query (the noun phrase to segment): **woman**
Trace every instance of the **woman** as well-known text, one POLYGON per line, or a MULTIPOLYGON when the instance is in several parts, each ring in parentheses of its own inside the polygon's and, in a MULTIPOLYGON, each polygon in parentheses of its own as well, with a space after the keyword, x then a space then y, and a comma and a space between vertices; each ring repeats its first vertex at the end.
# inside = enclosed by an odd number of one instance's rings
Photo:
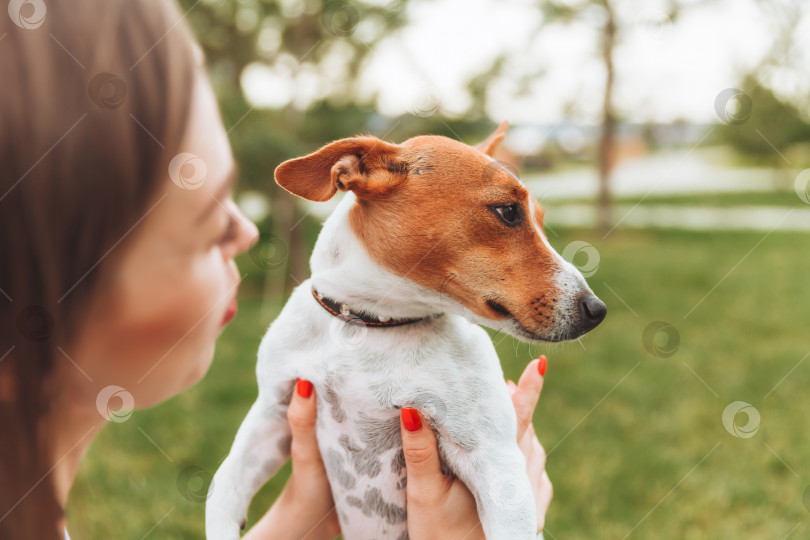
MULTIPOLYGON (((230 199, 235 167, 211 87, 200 65, 199 50, 175 5, 162 0, 87 0, 76 3, 11 0, 8 18, 0 17, 0 70, 5 80, 0 89, 0 254, 0 431, 0 538, 46 539, 65 537, 64 508, 80 461, 92 439, 110 416, 111 398, 122 398, 125 406, 148 407, 173 396, 198 381, 208 369, 219 331, 234 315, 239 275, 232 259, 252 245, 258 233, 230 199)), ((332 538, 340 532, 314 433, 315 397, 303 380, 287 412, 293 429, 291 477, 276 503, 247 535, 252 538, 332 538)), ((461 482, 448 480, 440 472, 434 435, 416 414, 402 429, 407 469, 408 523, 412 538, 482 536, 473 498, 461 482)), ((530 364, 518 385, 510 385, 519 419, 520 440, 535 488, 540 530, 552 490, 544 471, 545 457, 529 421, 542 385, 545 360, 530 364)))

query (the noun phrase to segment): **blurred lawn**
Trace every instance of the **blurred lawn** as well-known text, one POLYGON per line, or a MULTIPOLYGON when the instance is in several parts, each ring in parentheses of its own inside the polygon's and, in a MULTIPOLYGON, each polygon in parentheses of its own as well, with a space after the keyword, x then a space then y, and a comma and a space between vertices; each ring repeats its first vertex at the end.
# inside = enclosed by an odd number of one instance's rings
MULTIPOLYGON (((579 343, 528 346, 501 334, 495 338, 507 377, 516 378, 529 360, 544 352, 550 357, 546 383, 534 424, 549 454, 547 469, 556 489, 547 523, 547 539, 711 539, 791 538, 810 537, 803 495, 809 483, 810 449, 807 438, 807 413, 810 409, 810 362, 799 363, 810 350, 810 283, 807 266, 810 236, 774 233, 761 242, 763 234, 617 231, 606 241, 591 231, 561 231, 551 242, 559 251, 572 240, 585 240, 598 248, 602 262, 589 283, 610 308, 606 322, 579 343), (741 399, 761 412, 761 428, 751 439, 735 438, 724 429, 720 419, 727 404, 741 399), (654 357, 642 344, 643 330, 653 321, 668 321, 679 333, 678 351, 669 358, 654 357)), ((126 423, 107 425, 90 449, 69 502, 69 528, 74 538, 203 538, 204 490, 256 394, 254 375, 255 350, 269 320, 260 320, 262 298, 242 297, 239 315, 220 340, 214 364, 202 384, 156 408, 135 413, 126 423)), ((254 500, 252 520, 271 504, 288 473, 288 465, 254 500)), ((246 258, 241 271, 256 274, 258 269, 246 258)))
MULTIPOLYGON (((723 208, 743 206, 773 206, 803 208, 807 208, 807 204, 791 189, 783 191, 777 190, 762 192, 739 192, 694 194, 639 197, 616 197, 613 202, 618 205, 663 205, 709 207, 718 207, 723 208)), ((553 201, 550 205, 571 204, 596 204, 596 199, 589 198, 583 199, 566 198, 553 201)))

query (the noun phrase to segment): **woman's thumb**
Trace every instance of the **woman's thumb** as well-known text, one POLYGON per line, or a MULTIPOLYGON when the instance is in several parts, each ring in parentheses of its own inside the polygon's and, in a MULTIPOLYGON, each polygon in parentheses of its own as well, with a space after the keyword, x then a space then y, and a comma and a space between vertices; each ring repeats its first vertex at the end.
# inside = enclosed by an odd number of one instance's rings
POLYGON ((320 464, 321 459, 317 444, 315 429, 316 421, 317 405, 312 383, 306 380, 298 379, 295 386, 294 394, 287 411, 287 417, 292 436, 291 447, 291 455, 294 467, 309 467, 320 464))
POLYGON ((436 437, 429 425, 425 423, 417 410, 412 408, 401 408, 401 431, 407 476, 407 496, 409 504, 432 504, 440 499, 449 487, 446 478, 441 472, 436 437))

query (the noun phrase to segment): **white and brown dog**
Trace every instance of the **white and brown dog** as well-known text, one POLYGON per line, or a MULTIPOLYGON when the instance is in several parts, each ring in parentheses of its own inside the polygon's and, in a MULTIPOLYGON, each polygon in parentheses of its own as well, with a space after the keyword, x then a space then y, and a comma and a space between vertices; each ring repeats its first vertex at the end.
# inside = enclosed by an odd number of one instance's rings
POLYGON ((519 179, 491 157, 506 133, 506 122, 476 148, 439 136, 419 136, 397 146, 369 136, 338 140, 307 156, 284 162, 275 171, 276 182, 292 193, 312 201, 328 201, 338 190, 348 192, 324 225, 311 258, 312 277, 297 288, 261 342, 258 355, 258 397, 238 431, 230 452, 213 478, 206 509, 206 529, 209 540, 237 539, 253 494, 288 460, 291 439, 285 412, 297 377, 312 381, 318 397, 317 437, 345 539, 407 538, 404 462, 399 421, 400 407, 416 407, 436 432, 443 469, 461 479, 474 495, 485 535, 492 540, 535 539, 535 504, 516 436, 516 417, 493 343, 479 324, 503 330, 520 339, 553 342, 576 338, 600 324, 607 309, 589 288, 579 271, 554 252, 543 231, 543 210, 519 179))

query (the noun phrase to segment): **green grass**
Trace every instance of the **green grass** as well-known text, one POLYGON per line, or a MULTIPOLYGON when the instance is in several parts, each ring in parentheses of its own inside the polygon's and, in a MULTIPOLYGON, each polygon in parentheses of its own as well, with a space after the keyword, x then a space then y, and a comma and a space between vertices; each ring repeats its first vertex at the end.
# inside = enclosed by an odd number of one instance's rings
MULTIPOLYGON (((547 520, 548 539, 624 539, 656 539, 783 538, 799 523, 790 538, 810 537, 803 494, 809 483, 810 449, 807 439, 807 412, 810 408, 810 361, 799 363, 810 350, 810 282, 807 267, 810 236, 774 233, 761 242, 763 234, 619 231, 604 241, 593 232, 566 231, 550 241, 560 250, 571 240, 587 240, 600 251, 600 267, 588 281, 610 308, 606 322, 578 343, 530 346, 499 334, 495 339, 507 377, 517 378, 525 364, 542 352, 550 357, 545 387, 535 419, 536 431, 549 454, 547 468, 556 492, 547 520), (761 412, 760 430, 750 439, 735 438, 725 430, 720 419, 727 404, 738 400, 748 402, 761 412), (641 341, 644 330, 653 321, 666 321, 678 331, 679 343, 676 353, 667 359, 650 354, 641 341)), ((136 412, 126 423, 108 425, 90 448, 73 491, 68 511, 70 531, 77 538, 203 538, 205 475, 213 472, 228 450, 234 434, 256 394, 254 375, 255 350, 269 320, 260 320, 261 299, 243 297, 238 318, 223 334, 212 369, 198 386, 154 409, 136 412), (204 471, 188 481, 194 471, 204 471)), ((252 520, 269 506, 289 473, 287 467, 253 500, 252 520)), ((255 271, 248 260, 242 271, 255 271)))
MULTIPOLYGON (((765 192, 743 192, 676 195, 642 197, 619 197, 614 200, 614 204, 625 205, 634 205, 638 203, 645 205, 664 205, 710 207, 719 207, 723 208, 741 206, 776 206, 810 208, 794 191, 781 191, 776 190, 765 192)), ((590 198, 586 199, 564 199, 549 201, 545 204, 552 208, 562 204, 595 204, 597 199, 590 198)))

